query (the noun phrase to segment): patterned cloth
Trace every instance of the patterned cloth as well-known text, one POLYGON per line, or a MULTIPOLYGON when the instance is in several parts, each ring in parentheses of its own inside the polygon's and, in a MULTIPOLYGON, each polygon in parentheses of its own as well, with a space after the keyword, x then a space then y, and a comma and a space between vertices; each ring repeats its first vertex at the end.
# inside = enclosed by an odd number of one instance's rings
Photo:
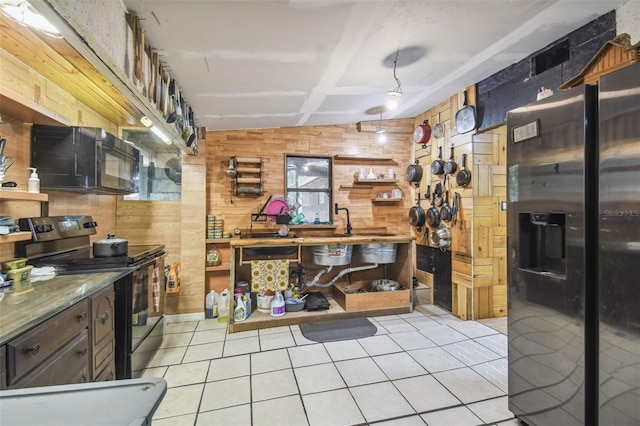
POLYGON ((251 260, 251 288, 253 292, 259 292, 269 290, 284 290, 288 287, 289 277, 289 260, 251 260))

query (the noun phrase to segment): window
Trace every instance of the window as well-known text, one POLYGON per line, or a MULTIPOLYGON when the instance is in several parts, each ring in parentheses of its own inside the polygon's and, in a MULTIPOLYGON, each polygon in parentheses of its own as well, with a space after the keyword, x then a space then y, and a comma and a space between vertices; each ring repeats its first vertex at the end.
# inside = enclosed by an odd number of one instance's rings
POLYGON ((317 218, 322 223, 331 222, 332 191, 331 158, 325 157, 312 157, 292 156, 286 155, 286 195, 287 201, 296 215, 302 213, 307 223, 313 223, 317 218))

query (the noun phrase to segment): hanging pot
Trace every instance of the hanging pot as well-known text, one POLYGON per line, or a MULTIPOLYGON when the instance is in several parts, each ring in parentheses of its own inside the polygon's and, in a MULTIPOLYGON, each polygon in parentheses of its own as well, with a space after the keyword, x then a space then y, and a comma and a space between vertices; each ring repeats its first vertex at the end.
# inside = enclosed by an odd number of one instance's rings
POLYGON ((418 183, 422 179, 423 171, 422 167, 419 165, 417 161, 416 162, 416 163, 412 165, 408 166, 405 176, 407 181, 415 183, 418 183))
POLYGON ((442 147, 438 147, 438 155, 437 159, 432 162, 431 166, 431 170, 432 174, 436 175, 440 175, 444 173, 444 162, 442 159, 442 147))
POLYGON ((445 174, 450 175, 454 173, 457 169, 457 165, 454 159, 454 148, 452 144, 450 148, 451 151, 449 160, 444 164, 443 169, 445 174))
POLYGON ((413 141, 418 144, 422 144, 422 149, 426 148, 426 145, 429 141, 431 137, 431 128, 429 124, 428 125, 428 120, 424 120, 423 124, 417 126, 414 130, 413 137, 413 141))
POLYGON ((115 234, 109 233, 106 239, 97 240, 93 242, 93 253, 94 257, 105 257, 122 256, 126 256, 128 252, 128 242, 126 239, 116 238, 115 234))
POLYGON ((476 120, 475 109, 473 106, 467 105, 467 92, 465 89, 464 94, 464 98, 463 107, 459 110, 457 112, 455 116, 456 128, 458 133, 461 134, 469 132, 476 128, 476 120))
POLYGON ((446 250, 451 244, 451 233, 448 227, 442 226, 432 231, 430 238, 433 245, 437 247, 442 251, 446 251, 446 250))
POLYGON ((466 168, 466 154, 463 154, 462 159, 461 168, 456 177, 456 182, 459 187, 466 187, 469 183, 471 179, 471 173, 466 168))

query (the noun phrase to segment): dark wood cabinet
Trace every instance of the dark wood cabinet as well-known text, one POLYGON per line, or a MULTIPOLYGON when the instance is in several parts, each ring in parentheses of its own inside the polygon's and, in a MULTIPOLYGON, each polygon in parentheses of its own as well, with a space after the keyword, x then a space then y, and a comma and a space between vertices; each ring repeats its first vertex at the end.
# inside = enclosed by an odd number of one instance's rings
POLYGON ((15 389, 19 388, 113 380, 115 379, 114 287, 110 285, 24 333, 12 339, 0 348, 0 389, 15 389))
POLYGON ((90 297, 91 313, 92 322, 91 325, 91 359, 92 377, 93 381, 109 380, 109 372, 103 373, 106 369, 115 371, 115 351, 114 312, 114 301, 115 295, 113 285, 90 297))

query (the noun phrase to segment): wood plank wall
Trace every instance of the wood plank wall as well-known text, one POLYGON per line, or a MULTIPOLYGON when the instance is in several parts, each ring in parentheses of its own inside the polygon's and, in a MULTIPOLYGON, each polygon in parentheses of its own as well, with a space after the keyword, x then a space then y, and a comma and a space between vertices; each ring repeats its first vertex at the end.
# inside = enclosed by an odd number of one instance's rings
MULTIPOLYGON (((454 158, 460 170, 463 153, 467 155, 466 164, 472 175, 470 184, 465 188, 458 187, 455 181, 458 171, 453 175, 448 183, 450 205, 455 192, 460 194, 460 208, 455 226, 449 225, 452 236, 451 250, 452 258, 452 313, 462 319, 477 319, 506 315, 506 215, 499 210, 501 200, 506 200, 506 130, 504 126, 481 134, 473 132, 458 135, 455 124, 455 114, 464 104, 464 91, 456 94, 415 118, 414 125, 422 124, 426 119, 433 129, 439 119, 445 126, 445 134, 440 140, 433 137, 425 149, 418 145, 414 147, 416 159, 425 171, 425 178, 418 189, 423 195, 430 184, 432 193, 436 183, 443 182, 442 177, 431 174, 430 165, 438 156, 438 148, 442 146, 442 156, 445 161, 450 157, 450 146, 454 146, 454 158)), ((417 242, 430 246, 429 231, 426 226, 421 232, 416 232, 417 242)), ((421 282, 433 286, 433 275, 417 270, 416 275, 421 282)), ((467 87, 467 103, 472 106, 476 104, 475 86, 467 87)), ((423 201, 423 207, 428 209, 429 203, 423 201)))
MULTIPOLYGON (((375 136, 379 121, 366 122, 350 125, 320 126, 232 131, 207 131, 206 170, 206 212, 224 218, 224 232, 232 232, 237 225, 245 233, 250 225, 251 213, 257 213, 270 195, 284 194, 285 184, 285 154, 332 157, 336 154, 354 156, 391 158, 393 163, 369 161, 335 160, 333 170, 333 189, 334 201, 349 209, 354 231, 383 227, 389 232, 407 234, 412 231, 408 221, 408 211, 414 203, 414 188, 404 178, 406 169, 412 161, 412 147, 413 120, 383 120, 381 127, 387 130, 388 141, 383 144, 377 142, 375 136), (234 156, 261 157, 263 165, 263 193, 259 196, 237 196, 232 193, 232 182, 226 175, 229 159, 234 156), (341 185, 353 186, 353 175, 362 166, 368 171, 371 167, 375 173, 387 173, 388 168, 393 168, 398 182, 394 184, 375 185, 371 188, 340 188, 341 185), (402 202, 378 204, 371 201, 379 191, 390 191, 395 188, 401 189, 402 202)), ((208 272, 206 290, 214 289, 218 292, 229 285, 229 273, 208 272)), ((345 215, 341 213, 334 218, 338 233, 342 232, 346 225, 345 215)), ((276 225, 269 221, 264 227, 275 231, 276 225)), ((198 219, 205 226, 206 217, 203 213, 198 219)), ((196 261, 204 266, 205 256, 196 261)), ((228 255, 228 249, 221 248, 224 257, 228 255)), ((261 226, 254 223, 254 231, 261 226)))

